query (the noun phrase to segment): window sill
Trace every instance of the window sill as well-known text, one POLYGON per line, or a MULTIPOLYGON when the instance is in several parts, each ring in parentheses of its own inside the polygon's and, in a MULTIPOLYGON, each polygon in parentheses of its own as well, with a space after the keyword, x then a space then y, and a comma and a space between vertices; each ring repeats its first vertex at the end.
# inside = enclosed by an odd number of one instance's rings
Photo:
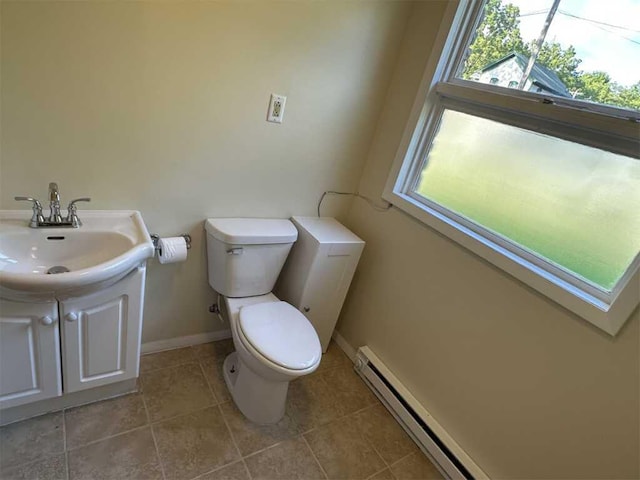
POLYGON ((398 208, 504 271, 610 335, 615 336, 640 302, 640 270, 637 266, 615 297, 608 303, 574 286, 483 236, 471 230, 445 215, 423 204, 403 193, 393 190, 384 192, 383 198, 398 208))

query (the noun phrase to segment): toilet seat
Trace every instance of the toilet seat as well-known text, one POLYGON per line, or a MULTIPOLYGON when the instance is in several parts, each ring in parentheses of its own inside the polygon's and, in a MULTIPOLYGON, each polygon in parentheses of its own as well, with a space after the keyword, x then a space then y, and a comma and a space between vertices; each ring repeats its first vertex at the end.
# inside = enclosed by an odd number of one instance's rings
POLYGON ((318 363, 322 352, 320 343, 314 328, 304 315, 288 303, 280 301, 254 304, 243 307, 239 310, 238 332, 243 342, 262 357, 263 361, 274 364, 278 367, 290 370, 306 370, 318 363))

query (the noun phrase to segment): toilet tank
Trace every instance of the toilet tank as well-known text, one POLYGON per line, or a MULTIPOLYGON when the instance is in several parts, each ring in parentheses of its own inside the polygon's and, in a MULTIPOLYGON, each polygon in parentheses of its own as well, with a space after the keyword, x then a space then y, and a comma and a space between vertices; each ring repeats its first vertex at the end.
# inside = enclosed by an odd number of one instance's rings
POLYGON ((229 297, 245 297, 265 294, 271 292, 293 244, 297 238, 297 231, 291 221, 283 219, 217 218, 212 218, 205 221, 207 236, 208 278, 212 288, 220 294, 229 297))

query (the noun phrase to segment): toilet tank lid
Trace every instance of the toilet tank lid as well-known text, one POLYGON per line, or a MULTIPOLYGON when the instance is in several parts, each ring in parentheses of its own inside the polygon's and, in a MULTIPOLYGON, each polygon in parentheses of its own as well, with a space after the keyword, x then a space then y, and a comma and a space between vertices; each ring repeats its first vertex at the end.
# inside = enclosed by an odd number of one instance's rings
POLYGON ((267 244, 292 243, 296 241, 298 232, 292 222, 287 219, 240 218, 211 218, 206 220, 205 225, 205 230, 215 238, 223 242, 231 244, 267 244))

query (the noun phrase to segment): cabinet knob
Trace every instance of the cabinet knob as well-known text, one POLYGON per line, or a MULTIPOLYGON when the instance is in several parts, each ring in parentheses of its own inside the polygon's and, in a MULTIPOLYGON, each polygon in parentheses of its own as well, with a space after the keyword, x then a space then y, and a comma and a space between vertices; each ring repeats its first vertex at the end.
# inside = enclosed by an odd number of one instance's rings
POLYGON ((43 316, 45 317, 41 317, 40 320, 41 324, 46 325, 51 325, 53 322, 53 320, 51 316, 43 316))
POLYGON ((303 307, 303 309, 305 313, 310 311, 310 307, 303 307))
POLYGON ((69 322, 74 322, 78 320, 78 316, 77 313, 71 312, 67 314, 66 313, 65 319, 69 322))

